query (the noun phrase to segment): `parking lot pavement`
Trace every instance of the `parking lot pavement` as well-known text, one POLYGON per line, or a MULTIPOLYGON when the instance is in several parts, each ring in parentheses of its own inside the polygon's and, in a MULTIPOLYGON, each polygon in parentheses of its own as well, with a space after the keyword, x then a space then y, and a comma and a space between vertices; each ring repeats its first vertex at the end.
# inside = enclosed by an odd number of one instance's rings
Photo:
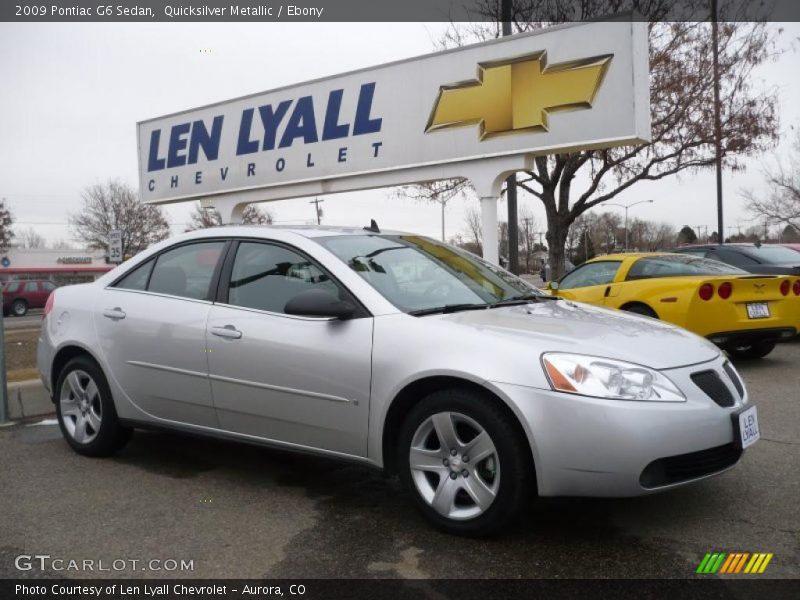
MULTIPOLYGON (((720 476, 670 492, 625 500, 553 499, 533 501, 526 519, 505 537, 489 540, 462 539, 429 529, 405 499, 396 481, 364 467, 244 445, 159 433, 137 432, 131 444, 114 459, 86 459, 69 450, 55 425, 16 426, 0 430, 0 577, 17 577, 13 558, 20 554, 45 554, 66 559, 193 560, 194 572, 120 572, 125 576, 264 577, 459 577, 465 573, 470 577, 691 577, 706 552, 771 552, 775 554, 764 576, 800 578, 800 511, 796 510, 800 491, 800 342, 779 347, 767 360, 738 365, 758 408, 763 439, 749 450, 736 468, 720 476)), ((67 572, 68 577, 91 577, 99 574, 67 572)))

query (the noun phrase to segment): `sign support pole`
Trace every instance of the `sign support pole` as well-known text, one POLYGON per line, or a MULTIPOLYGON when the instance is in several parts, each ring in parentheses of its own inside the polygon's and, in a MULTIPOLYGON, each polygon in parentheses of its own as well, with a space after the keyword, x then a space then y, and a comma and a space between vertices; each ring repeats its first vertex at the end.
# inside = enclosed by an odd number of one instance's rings
MULTIPOLYGON (((8 395, 6 375, 5 347, 4 336, 4 317, 0 316, 0 425, 7 423, 9 420, 8 399, 8 395)), ((2 285, 0 285, 0 306, 2 306, 2 285)))
POLYGON ((493 196, 481 197, 480 201, 481 207, 482 226, 483 256, 484 260, 495 265, 499 265, 498 236, 498 224, 497 209, 498 197, 493 196))

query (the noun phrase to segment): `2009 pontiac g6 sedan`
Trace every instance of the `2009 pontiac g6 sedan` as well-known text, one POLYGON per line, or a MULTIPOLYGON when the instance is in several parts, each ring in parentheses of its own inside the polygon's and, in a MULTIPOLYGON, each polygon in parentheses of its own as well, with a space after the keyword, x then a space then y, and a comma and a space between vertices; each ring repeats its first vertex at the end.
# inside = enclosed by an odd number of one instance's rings
POLYGON ((422 513, 440 529, 479 536, 496 532, 518 515, 532 490, 543 496, 634 496, 704 478, 732 467, 759 436, 756 412, 735 369, 715 346, 690 332, 653 319, 580 304, 542 294, 522 280, 462 250, 420 236, 369 229, 293 228, 230 226, 191 233, 156 245, 93 283, 59 288, 46 306, 38 353, 39 372, 54 399, 63 436, 79 454, 106 456, 124 446, 134 428, 157 426, 350 459, 398 473, 422 513))

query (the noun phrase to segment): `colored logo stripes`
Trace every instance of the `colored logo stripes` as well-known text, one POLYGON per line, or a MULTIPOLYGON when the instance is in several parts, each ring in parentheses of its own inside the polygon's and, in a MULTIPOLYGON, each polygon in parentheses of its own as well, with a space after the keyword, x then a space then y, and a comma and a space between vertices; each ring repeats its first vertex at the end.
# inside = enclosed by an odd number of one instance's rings
POLYGON ((696 570, 696 573, 707 574, 736 574, 740 573, 753 574, 757 574, 764 573, 767 566, 773 557, 773 553, 707 553, 696 570))

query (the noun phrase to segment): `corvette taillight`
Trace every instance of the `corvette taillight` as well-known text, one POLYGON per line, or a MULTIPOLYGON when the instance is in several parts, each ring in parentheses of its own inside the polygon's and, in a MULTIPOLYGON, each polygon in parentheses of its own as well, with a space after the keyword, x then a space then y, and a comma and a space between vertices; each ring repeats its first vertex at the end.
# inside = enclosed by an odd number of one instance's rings
POLYGON ((800 280, 796 280, 793 285, 792 288, 793 292, 795 296, 800 296, 800 280))
POLYGON ((781 282, 780 289, 780 293, 784 296, 788 295, 790 290, 791 285, 789 280, 787 279, 786 279, 781 282))
POLYGON ((54 302, 55 292, 51 292, 46 301, 43 311, 43 319, 46 318, 50 311, 52 310, 54 302))
POLYGON ((732 284, 729 282, 724 282, 719 286, 718 291, 719 296, 723 299, 727 299, 731 296, 732 292, 732 284))
POLYGON ((699 287, 699 294, 700 298, 706 301, 710 300, 713 296, 714 292, 714 286, 709 283, 705 283, 699 287))

